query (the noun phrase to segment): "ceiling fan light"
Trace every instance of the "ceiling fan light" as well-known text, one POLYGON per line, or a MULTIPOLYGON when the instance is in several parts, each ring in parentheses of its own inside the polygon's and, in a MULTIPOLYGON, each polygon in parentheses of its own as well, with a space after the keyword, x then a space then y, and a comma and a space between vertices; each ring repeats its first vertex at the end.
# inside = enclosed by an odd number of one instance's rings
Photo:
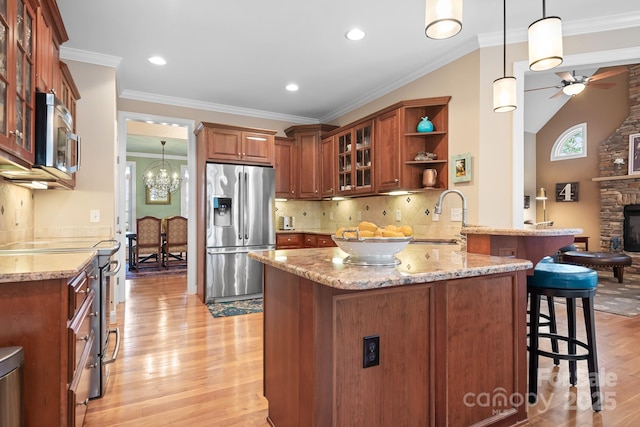
POLYGON ((425 33, 427 37, 434 39, 444 39, 452 37, 459 33, 462 27, 462 0, 426 0, 425 17, 425 33))
POLYGON ((581 82, 578 82, 574 83, 572 82, 567 85, 563 87, 562 91, 567 95, 572 96, 574 96, 582 92, 585 88, 585 84, 581 82))
POLYGON ((516 99, 516 77, 504 76, 493 81, 493 107, 494 111, 499 113, 512 111, 517 108, 516 99))
POLYGON ((560 17, 546 17, 532 23, 528 29, 528 42, 529 66, 532 71, 542 71, 551 69, 561 64, 563 59, 562 23, 560 17))

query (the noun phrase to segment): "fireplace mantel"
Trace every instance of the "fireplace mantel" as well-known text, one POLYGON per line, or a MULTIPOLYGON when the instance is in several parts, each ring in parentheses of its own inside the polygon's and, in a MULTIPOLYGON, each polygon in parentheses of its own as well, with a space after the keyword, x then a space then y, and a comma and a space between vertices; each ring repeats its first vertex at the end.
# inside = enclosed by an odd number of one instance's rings
POLYGON ((636 179, 640 179, 640 174, 636 174, 638 175, 626 175, 616 176, 598 177, 592 178, 592 181, 606 181, 621 180, 636 179))

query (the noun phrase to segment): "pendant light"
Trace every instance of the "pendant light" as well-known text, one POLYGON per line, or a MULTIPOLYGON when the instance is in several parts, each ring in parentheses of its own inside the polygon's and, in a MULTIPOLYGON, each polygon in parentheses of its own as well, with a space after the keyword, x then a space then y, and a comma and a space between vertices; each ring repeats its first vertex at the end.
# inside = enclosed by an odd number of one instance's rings
POLYGON ((180 188, 181 180, 178 173, 173 171, 172 165, 165 160, 165 147, 166 141, 161 141, 162 149, 162 156, 160 161, 155 161, 149 164, 144 173, 143 178, 143 183, 150 193, 153 198, 166 199, 170 193, 174 192, 180 188))
POLYGON ((516 77, 506 76, 506 0, 503 0, 503 77, 494 80, 493 85, 493 104, 494 112, 508 112, 516 109, 516 77))
POLYGON ((426 0, 425 21, 425 33, 427 37, 434 39, 445 39, 454 36, 460 32, 462 27, 462 0, 426 0))
POLYGON ((550 17, 546 17, 546 5, 545 0, 542 0, 543 8, 543 18, 532 23, 528 29, 529 68, 533 71, 542 71, 551 69, 561 64, 563 59, 562 23, 560 18, 555 16, 550 17))

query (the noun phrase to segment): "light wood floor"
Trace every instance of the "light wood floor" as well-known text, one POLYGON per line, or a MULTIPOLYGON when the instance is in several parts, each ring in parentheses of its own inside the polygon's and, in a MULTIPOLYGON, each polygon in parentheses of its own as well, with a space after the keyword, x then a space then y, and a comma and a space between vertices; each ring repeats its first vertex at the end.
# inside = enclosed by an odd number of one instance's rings
MULTIPOLYGON (((90 401, 85 427, 126 426, 267 426, 267 401, 262 395, 262 313, 214 319, 194 295, 186 295, 186 275, 130 279, 126 303, 118 306, 117 325, 121 330, 123 340, 117 361, 113 365, 106 396, 90 401)), ((598 312, 596 316, 598 351, 604 396, 603 411, 595 414, 590 408, 589 389, 586 377, 586 362, 578 363, 579 385, 575 388, 568 387, 566 362, 554 369, 551 359, 540 358, 540 376, 550 378, 539 383, 540 397, 537 404, 529 407, 530 425, 559 427, 580 426, 640 426, 640 316, 630 318, 598 312)), ((563 324, 564 305, 557 304, 559 323, 563 324)))

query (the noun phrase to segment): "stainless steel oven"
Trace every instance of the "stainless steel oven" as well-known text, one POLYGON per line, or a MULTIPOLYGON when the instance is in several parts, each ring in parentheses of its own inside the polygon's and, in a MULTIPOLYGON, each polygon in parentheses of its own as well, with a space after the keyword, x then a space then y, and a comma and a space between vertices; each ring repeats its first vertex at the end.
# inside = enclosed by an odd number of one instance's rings
POLYGON ((94 301, 93 316, 91 320, 91 326, 95 335, 92 351, 93 358, 96 362, 96 369, 92 370, 90 385, 90 399, 98 398, 104 395, 108 381, 110 370, 108 366, 116 360, 120 345, 120 332, 118 328, 109 328, 110 278, 118 273, 120 266, 120 262, 110 260, 119 248, 119 243, 111 249, 98 249, 98 255, 94 261, 97 273, 95 279, 92 284, 96 297, 94 301), (113 347, 110 342, 112 337, 115 341, 113 347), (112 353, 109 352, 112 347, 112 353))

